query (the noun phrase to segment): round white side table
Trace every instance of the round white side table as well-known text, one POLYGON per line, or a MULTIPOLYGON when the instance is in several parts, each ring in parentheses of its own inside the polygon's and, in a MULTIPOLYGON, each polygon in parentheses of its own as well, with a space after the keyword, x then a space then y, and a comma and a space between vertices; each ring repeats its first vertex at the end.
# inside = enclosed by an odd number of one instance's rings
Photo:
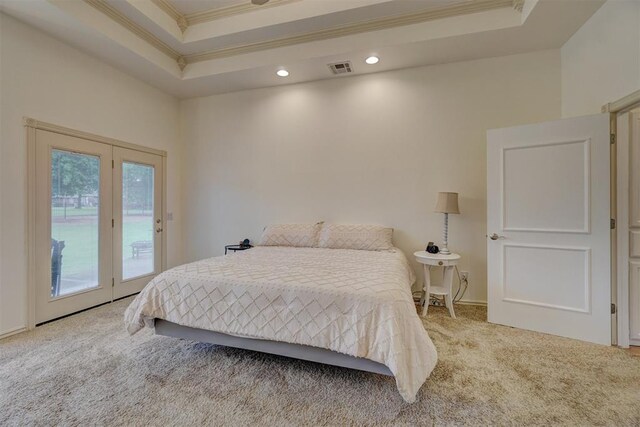
POLYGON ((422 312, 422 316, 426 316, 429 304, 429 297, 431 294, 444 296, 446 305, 452 318, 456 317, 454 311, 452 295, 453 277, 455 267, 461 258, 459 254, 440 255, 442 254, 432 254, 425 251, 419 251, 414 253, 416 261, 423 264, 424 278, 424 288, 423 286, 424 295, 422 301, 423 308, 422 312), (431 286, 430 270, 435 267, 443 267, 443 280, 441 286, 431 286))

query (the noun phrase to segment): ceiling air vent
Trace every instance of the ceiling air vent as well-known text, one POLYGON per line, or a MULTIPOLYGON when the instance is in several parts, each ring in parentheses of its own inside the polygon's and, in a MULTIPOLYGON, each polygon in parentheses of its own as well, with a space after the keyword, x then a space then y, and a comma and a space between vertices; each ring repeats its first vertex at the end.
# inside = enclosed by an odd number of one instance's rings
POLYGON ((341 74, 350 73, 352 72, 352 65, 350 61, 346 61, 342 62, 329 64, 328 65, 333 74, 337 75, 341 74))

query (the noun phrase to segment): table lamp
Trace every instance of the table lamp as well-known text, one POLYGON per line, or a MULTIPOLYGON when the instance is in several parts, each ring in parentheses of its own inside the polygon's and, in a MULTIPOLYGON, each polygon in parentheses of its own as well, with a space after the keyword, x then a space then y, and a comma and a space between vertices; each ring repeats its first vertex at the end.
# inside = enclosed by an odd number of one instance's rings
POLYGON ((458 193, 452 192, 439 192, 435 212, 440 213, 444 213, 444 230, 443 237, 444 239, 443 246, 440 250, 440 254, 445 255, 450 255, 451 253, 448 249, 448 214, 459 214, 458 197, 458 193))

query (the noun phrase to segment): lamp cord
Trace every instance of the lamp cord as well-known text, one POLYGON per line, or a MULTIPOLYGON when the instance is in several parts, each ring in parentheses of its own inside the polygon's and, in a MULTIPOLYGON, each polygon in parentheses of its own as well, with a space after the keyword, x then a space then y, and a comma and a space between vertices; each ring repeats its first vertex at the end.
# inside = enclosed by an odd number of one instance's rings
POLYGON ((468 286, 468 279, 464 281, 464 289, 458 299, 458 295, 462 289, 462 285, 463 281, 457 266, 456 264, 455 268, 456 274, 458 278, 458 289, 454 297, 453 296, 453 301, 454 303, 458 302, 463 298, 465 293, 466 293, 468 286))
MULTIPOLYGON (((453 298, 453 303, 457 303, 461 301, 465 294, 467 290, 469 285, 468 280, 463 280, 458 269, 457 264, 455 267, 456 275, 458 279, 458 287, 456 292, 453 298)), ((443 299, 431 295, 429 296, 424 296, 430 299, 425 303, 428 303, 433 300, 434 301, 438 301, 439 305, 444 305, 443 299)), ((422 291, 412 291, 414 298, 421 298, 422 294, 422 291)))
MULTIPOLYGON (((457 266, 455 267, 456 274, 458 278, 458 287, 456 292, 452 299, 454 304, 460 302, 464 296, 468 288, 468 280, 463 280, 461 276, 457 266)), ((444 298, 439 298, 435 296, 430 295, 428 301, 424 303, 430 303, 431 300, 438 301, 438 305, 444 305, 444 298)))

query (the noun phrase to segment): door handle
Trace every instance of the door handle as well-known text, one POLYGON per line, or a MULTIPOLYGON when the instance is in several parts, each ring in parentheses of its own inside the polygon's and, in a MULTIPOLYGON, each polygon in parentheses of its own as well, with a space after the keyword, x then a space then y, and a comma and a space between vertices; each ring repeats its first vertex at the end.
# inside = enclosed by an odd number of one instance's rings
POLYGON ((164 230, 161 228, 157 228, 156 231, 158 233, 162 232, 164 230))
POLYGON ((488 236, 491 240, 505 239, 505 236, 502 236, 495 233, 492 234, 488 236))

